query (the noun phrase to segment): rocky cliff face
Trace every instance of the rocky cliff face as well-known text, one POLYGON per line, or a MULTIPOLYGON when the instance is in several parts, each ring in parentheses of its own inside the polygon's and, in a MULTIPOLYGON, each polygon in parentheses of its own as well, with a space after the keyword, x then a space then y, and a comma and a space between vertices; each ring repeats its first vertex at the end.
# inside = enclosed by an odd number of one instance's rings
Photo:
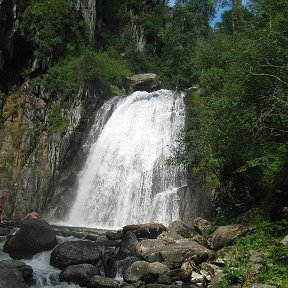
MULTIPOLYGON (((57 204, 59 212, 62 206, 60 201, 67 201, 66 191, 70 192, 66 182, 65 191, 57 183, 68 181, 72 186, 75 172, 70 163, 76 166, 82 162, 74 157, 81 144, 82 136, 89 127, 94 112, 101 103, 100 96, 101 92, 91 85, 81 88, 77 96, 65 103, 61 103, 41 86, 41 76, 49 65, 51 58, 35 59, 33 55, 33 48, 25 40, 19 31, 22 11, 27 2, 15 0, 0 0, 0 126, 0 193, 6 198, 4 210, 6 218, 22 218, 29 208, 37 209, 40 213, 45 213, 57 204)), ((93 39, 98 24, 97 9, 101 7, 101 1, 91 0, 75 0, 75 6, 80 12, 88 27, 91 39, 93 39)), ((73 193, 67 198, 73 198, 73 193)))
MULTIPOLYGON (((82 136, 91 121, 93 113, 99 104, 99 98, 96 91, 92 87, 88 87, 84 90, 80 91, 78 97, 66 108, 62 108, 58 116, 65 120, 66 125, 58 131, 49 131, 50 126, 55 119, 51 116, 51 105, 46 102, 40 95, 33 95, 29 90, 31 87, 27 85, 10 94, 4 104, 3 109, 4 122, 0 130, 0 175, 1 179, 0 190, 6 199, 5 212, 7 217, 22 217, 28 209, 33 208, 41 212, 47 212, 50 203, 56 197, 56 202, 61 208, 61 199, 67 200, 65 192, 60 189, 61 195, 55 195, 56 185, 64 176, 74 180, 73 170, 69 167, 68 163, 72 163, 78 149, 81 144, 82 136)), ((66 185, 66 193, 67 192, 69 185, 66 185)), ((73 180, 68 183, 72 184, 73 180)))

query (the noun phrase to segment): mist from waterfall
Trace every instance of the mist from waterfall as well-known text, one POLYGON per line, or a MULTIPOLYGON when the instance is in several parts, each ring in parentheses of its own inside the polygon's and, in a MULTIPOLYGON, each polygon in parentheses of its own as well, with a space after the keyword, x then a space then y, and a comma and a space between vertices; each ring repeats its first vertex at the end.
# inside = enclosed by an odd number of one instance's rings
POLYGON ((179 198, 177 194, 177 188, 186 184, 186 179, 183 167, 170 165, 167 160, 171 158, 178 144, 177 140, 184 127, 185 115, 184 95, 169 90, 160 90, 152 93, 144 92, 137 92, 125 97, 115 97, 106 102, 97 113, 95 121, 85 146, 89 150, 86 162, 78 177, 78 189, 76 198, 67 221, 69 225, 114 229, 130 224, 154 222, 167 224, 179 217, 179 198))

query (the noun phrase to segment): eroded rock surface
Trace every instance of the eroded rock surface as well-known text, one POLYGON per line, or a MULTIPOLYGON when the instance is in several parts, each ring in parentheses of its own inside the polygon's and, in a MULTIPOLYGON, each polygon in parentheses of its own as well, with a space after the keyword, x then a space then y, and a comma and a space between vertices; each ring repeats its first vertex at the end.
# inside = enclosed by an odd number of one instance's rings
POLYGON ((50 264, 58 268, 65 268, 72 265, 81 264, 97 264, 98 261, 101 260, 102 251, 101 247, 99 247, 97 243, 94 243, 90 241, 68 241, 70 242, 65 242, 59 245, 52 251, 50 260, 50 264))

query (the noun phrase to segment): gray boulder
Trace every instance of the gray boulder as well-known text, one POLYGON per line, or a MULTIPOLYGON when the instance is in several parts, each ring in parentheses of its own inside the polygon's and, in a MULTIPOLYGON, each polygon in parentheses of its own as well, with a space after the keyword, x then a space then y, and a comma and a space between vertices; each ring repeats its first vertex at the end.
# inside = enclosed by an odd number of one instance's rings
POLYGON ((126 233, 127 231, 131 231, 135 234, 137 238, 145 238, 156 239, 163 231, 167 231, 167 229, 163 224, 151 223, 147 223, 149 224, 130 225, 124 226, 123 228, 123 232, 126 233))
POLYGON ((119 282, 115 280, 110 278, 106 278, 101 276, 94 276, 92 278, 87 286, 87 287, 92 288, 118 288, 121 286, 120 282, 119 282))
POLYGON ((163 264, 158 262, 150 263, 143 261, 137 261, 132 264, 125 272, 123 276, 124 280, 129 283, 135 283, 140 280, 145 282, 146 283, 151 283, 156 282, 161 275, 167 274, 170 270, 167 266, 163 264))
POLYGON ((25 282, 20 272, 16 269, 11 269, 4 270, 0 269, 0 287, 3 288, 27 288, 29 287, 25 282))
POLYGON ((218 250, 230 244, 236 239, 241 237, 253 231, 254 227, 248 225, 240 224, 232 224, 234 225, 220 226, 209 236, 208 241, 207 241, 210 247, 215 250, 218 250))
POLYGON ((163 231, 158 237, 157 239, 163 240, 165 243, 170 244, 175 243, 179 240, 181 240, 185 238, 181 236, 181 235, 174 231, 163 231))
POLYGON ((93 276, 98 275, 100 275, 98 270, 94 265, 88 264, 79 264, 77 265, 73 265, 66 268, 60 273, 59 278, 60 276, 60 281, 64 281, 69 283, 72 282, 77 284, 81 286, 88 286, 89 283, 93 276))
POLYGON ((154 249, 162 247, 167 244, 166 243, 165 241, 158 239, 146 239, 141 241, 139 247, 140 245, 140 252, 142 257, 145 258, 145 255, 150 252, 149 251, 154 249))
POLYGON ((56 247, 51 253, 50 264, 58 268, 65 268, 72 265, 81 264, 92 264, 96 265, 101 258, 102 254, 102 248, 96 243, 89 241, 71 241, 67 242, 64 242, 56 247))
POLYGON ((139 243, 134 233, 130 231, 127 231, 124 235, 123 239, 121 243, 120 250, 118 254, 118 258, 123 259, 126 257, 133 256, 137 257, 140 256, 141 252, 139 243))
POLYGON ((2 260, 4 261, 0 261, 0 287, 3 288, 28 288, 28 286, 24 280, 28 280, 32 277, 33 271, 31 267, 23 262, 16 260, 2 260))
POLYGON ((115 232, 111 231, 106 232, 106 235, 107 239, 112 240, 121 240, 123 237, 123 231, 121 230, 119 230, 115 232))
POLYGON ((196 235, 197 234, 195 230, 191 227, 186 224, 185 222, 178 220, 174 221, 168 226, 168 231, 171 232, 175 232, 179 234, 180 235, 185 238, 189 238, 196 235))
POLYGON ((145 91, 152 92, 160 89, 161 84, 159 80, 157 75, 152 73, 146 73, 144 74, 138 74, 131 77, 127 77, 124 86, 125 86, 125 90, 127 94, 130 93, 137 91, 145 91))
POLYGON ((24 220, 19 230, 15 234, 8 238, 4 246, 4 252, 8 253, 11 258, 15 259, 32 258, 36 254, 40 252, 50 250, 55 247, 57 241, 55 232, 49 224, 43 220, 37 219, 24 220))
POLYGON ((4 261, 0 261, 0 270, 2 271, 7 270, 11 270, 15 269, 19 271, 24 279, 30 279, 28 278, 32 277, 33 271, 32 267, 28 265, 21 261, 17 260, 2 260, 4 261))
POLYGON ((6 236, 10 234, 10 229, 9 228, 1 227, 0 228, 0 236, 6 236))
POLYGON ((184 239, 181 243, 169 244, 159 248, 155 248, 154 250, 150 250, 150 252, 146 254, 145 260, 151 262, 162 262, 170 268, 173 269, 180 268, 182 264, 186 261, 192 261, 198 264, 205 261, 209 258, 214 256, 215 252, 205 247, 194 241, 188 239, 184 239))
POLYGON ((210 227, 211 223, 205 219, 200 217, 196 217, 193 221, 194 226, 196 231, 202 235, 203 235, 204 231, 208 229, 210 227))

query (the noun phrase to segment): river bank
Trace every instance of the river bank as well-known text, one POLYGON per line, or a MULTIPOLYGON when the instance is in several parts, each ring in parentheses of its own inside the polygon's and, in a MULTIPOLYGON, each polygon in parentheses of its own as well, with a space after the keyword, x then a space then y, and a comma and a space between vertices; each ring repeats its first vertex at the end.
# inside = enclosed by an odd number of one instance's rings
MULTIPOLYGON (((147 224, 126 226, 118 231, 108 231, 90 228, 53 226, 56 233, 58 243, 53 251, 41 252, 29 260, 21 260, 33 268, 33 277, 28 287, 101 287, 105 288, 112 287, 205 287, 287 287, 287 261, 288 257, 287 240, 287 221, 273 223, 259 219, 251 225, 241 223, 217 226, 216 222, 211 223, 201 218, 196 218, 192 227, 180 221, 174 221, 167 227, 160 224, 147 224)), ((1 237, 0 260, 11 259, 8 254, 2 252, 5 237, 1 237)))

